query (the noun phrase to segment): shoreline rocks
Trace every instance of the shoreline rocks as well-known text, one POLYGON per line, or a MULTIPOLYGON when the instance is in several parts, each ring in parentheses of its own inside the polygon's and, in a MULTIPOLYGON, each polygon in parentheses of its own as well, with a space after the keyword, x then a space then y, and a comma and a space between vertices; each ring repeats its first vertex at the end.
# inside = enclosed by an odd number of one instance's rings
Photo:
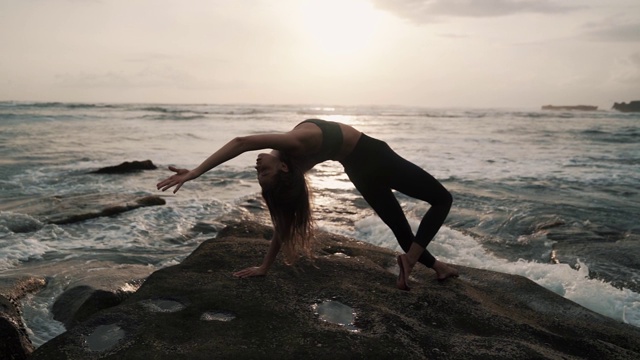
POLYGON ((46 281, 44 278, 27 276, 20 278, 0 278, 0 353, 3 359, 12 359, 16 360, 27 359, 34 349, 22 319, 21 306, 19 302, 26 295, 37 291, 46 285, 46 281))
MULTIPOLYGON (((56 224, 67 224, 104 216, 110 216, 143 207, 162 205, 167 203, 162 197, 155 195, 122 194, 116 193, 108 194, 92 193, 90 194, 82 194, 59 196, 23 198, 14 200, 8 200, 0 207, 0 211, 8 211, 28 215, 43 223, 56 224)), ((28 226, 16 227, 12 230, 23 230, 38 229, 28 226)))
MULTIPOLYGON (((148 195, 113 193, 105 194, 93 193, 84 193, 48 196, 24 196, 4 199, 0 207, 0 225, 7 227, 11 232, 22 233, 36 231, 46 224, 55 224, 59 225, 73 223, 104 216, 110 216, 142 207, 162 205, 167 203, 160 195, 148 195)), ((90 172, 98 174, 121 174, 158 169, 150 160, 141 161, 124 162, 119 165, 103 168, 90 172)))
POLYGON ((118 276, 111 276, 112 286, 97 283, 87 284, 83 280, 83 284, 73 286, 64 291, 60 296, 58 296, 51 309, 54 319, 64 324, 65 328, 69 329, 85 320, 97 312, 118 305, 133 293, 144 281, 144 279, 133 279, 125 274, 118 276), (116 284, 123 284, 119 287, 115 287, 116 284))
POLYGON ((546 289, 523 277, 459 266, 460 278, 439 282, 431 270, 420 266, 415 269, 411 279, 412 291, 406 292, 395 289, 397 269, 393 251, 329 233, 318 233, 314 260, 302 259, 292 266, 284 265, 280 256, 266 277, 239 279, 232 276, 232 272, 260 263, 269 246, 272 228, 251 222, 236 222, 221 230, 217 238, 205 241, 180 264, 162 269, 151 274, 139 289, 118 305, 97 312, 64 333, 39 347, 33 354, 32 359, 48 359, 147 358, 163 359, 184 358, 274 358, 287 359, 310 358, 495 359, 628 359, 640 356, 640 329, 594 313, 546 289), (334 301, 354 310, 355 318, 350 327, 320 319, 313 306, 328 301, 334 301))

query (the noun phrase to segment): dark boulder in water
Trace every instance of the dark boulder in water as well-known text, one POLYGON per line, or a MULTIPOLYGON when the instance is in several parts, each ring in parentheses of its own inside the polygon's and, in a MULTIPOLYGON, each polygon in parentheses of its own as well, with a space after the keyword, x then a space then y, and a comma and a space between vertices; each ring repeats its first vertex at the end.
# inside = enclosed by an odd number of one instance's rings
POLYGON ((0 278, 0 358, 5 359, 27 359, 34 349, 33 345, 29 338, 25 326, 22 322, 20 300, 29 293, 35 292, 45 286, 46 282, 44 278, 28 276, 19 278, 0 278))
POLYGON ((80 285, 72 288, 66 291, 56 299, 51 310, 54 316, 54 319, 63 323, 67 329, 84 320, 95 313, 101 310, 118 305, 130 294, 123 291, 111 291, 100 289, 96 289, 87 285, 80 285))
POLYGON ((56 298, 51 310, 54 319, 64 324, 65 328, 69 329, 99 311, 119 304, 138 289, 144 281, 152 272, 152 267, 140 264, 114 264, 108 261, 93 261, 86 263, 72 259, 67 261, 63 261, 44 267, 41 271, 48 273, 56 273, 72 280, 63 288, 64 292, 56 298))
POLYGON ((397 269, 393 251, 328 233, 318 233, 314 260, 301 259, 294 266, 285 266, 279 257, 266 277, 243 279, 233 278, 232 273, 248 266, 260 264, 269 246, 271 228, 250 222, 239 222, 222 229, 217 238, 205 241, 180 264, 155 271, 137 291, 118 305, 98 312, 61 335, 44 344, 33 353, 32 359, 139 358, 169 359, 178 358, 266 358, 289 359, 311 358, 476 359, 527 359, 538 358, 561 359, 621 359, 640 358, 640 329, 594 313, 546 289, 523 277, 459 266, 460 278, 439 282, 432 271, 419 265, 411 276, 411 292, 395 289, 397 269), (353 308, 352 324, 324 321, 318 314, 317 305, 329 301, 348 312, 353 308))
POLYGON ((97 170, 90 172, 97 174, 122 174, 142 171, 145 170, 154 170, 158 167, 154 165, 151 160, 140 161, 124 162, 118 165, 101 168, 97 170))

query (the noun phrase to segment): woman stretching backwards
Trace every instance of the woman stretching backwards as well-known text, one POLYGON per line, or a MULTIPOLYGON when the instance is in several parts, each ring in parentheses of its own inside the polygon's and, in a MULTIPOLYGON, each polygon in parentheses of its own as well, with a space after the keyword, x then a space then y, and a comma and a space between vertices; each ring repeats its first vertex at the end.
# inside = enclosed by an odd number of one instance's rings
POLYGON ((157 184, 157 188, 163 191, 175 186, 174 193, 178 191, 184 183, 247 151, 273 149, 270 153, 259 153, 256 163, 257 177, 274 226, 274 233, 270 247, 261 265, 239 271, 233 274, 240 278, 265 275, 283 246, 288 259, 292 258, 296 248, 308 251, 312 225, 309 194, 305 173, 317 164, 327 160, 336 160, 342 164, 349 178, 364 198, 392 231, 406 254, 398 255, 397 260, 400 270, 397 283, 398 289, 409 290, 408 281, 414 265, 419 262, 435 270, 439 280, 458 275, 457 270, 437 260, 425 248, 436 234, 447 216, 452 203, 452 196, 435 178, 419 167, 396 154, 385 142, 372 138, 345 124, 317 119, 310 119, 302 122, 286 133, 254 135, 235 138, 214 153, 195 169, 189 170, 169 167, 175 174, 157 184), (392 188, 409 196, 428 202, 431 206, 421 222, 415 237, 398 202, 393 194, 392 188))

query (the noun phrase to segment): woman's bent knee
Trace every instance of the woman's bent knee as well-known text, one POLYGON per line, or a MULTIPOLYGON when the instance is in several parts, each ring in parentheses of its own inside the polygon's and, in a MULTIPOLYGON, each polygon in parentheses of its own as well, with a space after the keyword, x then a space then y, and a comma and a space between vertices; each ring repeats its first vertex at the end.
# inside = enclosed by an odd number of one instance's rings
POLYGON ((447 190, 445 190, 446 193, 444 197, 444 203, 449 209, 452 205, 453 201, 453 197, 451 193, 447 190))
POLYGON ((447 190, 443 189, 441 193, 438 195, 437 200, 433 203, 430 205, 449 209, 452 205, 453 201, 453 197, 451 193, 447 190))

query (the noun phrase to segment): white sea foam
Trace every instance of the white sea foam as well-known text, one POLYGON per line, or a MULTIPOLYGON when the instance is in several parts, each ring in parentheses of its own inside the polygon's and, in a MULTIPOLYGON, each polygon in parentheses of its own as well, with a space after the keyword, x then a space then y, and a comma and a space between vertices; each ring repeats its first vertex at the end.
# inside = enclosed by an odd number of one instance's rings
MULTIPOLYGON (((616 320, 640 327, 640 295, 628 289, 619 289, 606 282, 588 277, 588 267, 583 263, 579 263, 579 268, 575 269, 566 264, 559 264, 541 263, 522 260, 511 262, 496 256, 485 249, 472 237, 443 226, 429 246, 429 251, 440 260, 449 263, 523 276, 552 291, 588 309, 616 320)), ((397 251, 401 251, 391 231, 387 227, 378 217, 370 216, 356 223, 356 232, 353 236, 379 246, 385 247, 397 251)), ((418 220, 411 220, 415 232, 418 220)))
POLYGON ((62 333, 66 330, 63 324, 53 319, 53 314, 50 309, 56 299, 63 290, 57 286, 55 288, 47 289, 38 294, 28 294, 22 301, 23 320, 25 323, 27 331, 32 342, 37 347, 62 333))
POLYGON ((51 249, 51 248, 37 239, 32 237, 22 238, 18 237, 8 240, 0 239, 0 249, 3 249, 0 253, 0 270, 4 270, 12 268, 23 262, 33 259, 41 259, 42 255, 51 249))

